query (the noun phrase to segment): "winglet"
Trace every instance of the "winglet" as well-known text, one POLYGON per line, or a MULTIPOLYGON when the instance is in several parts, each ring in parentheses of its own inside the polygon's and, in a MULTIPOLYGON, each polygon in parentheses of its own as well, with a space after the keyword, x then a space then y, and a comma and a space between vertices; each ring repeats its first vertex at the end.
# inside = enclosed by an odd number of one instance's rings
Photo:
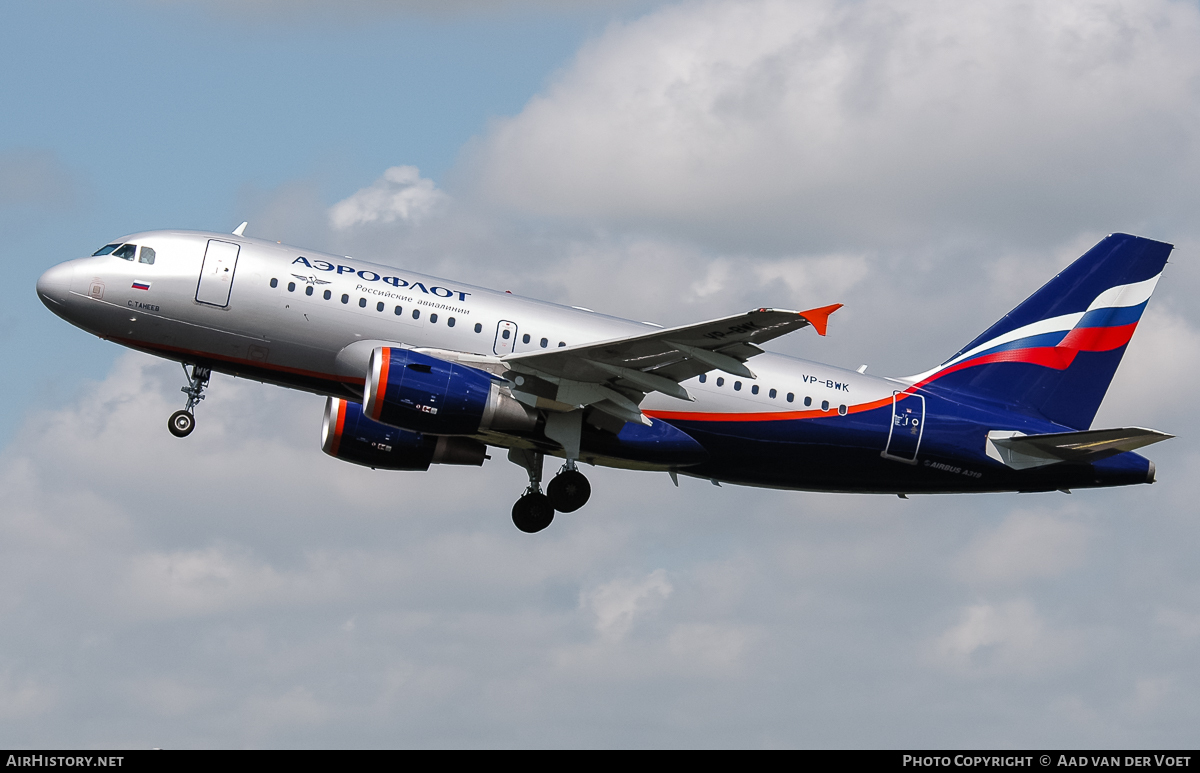
POLYGON ((841 303, 799 312, 799 315, 809 322, 815 329, 818 334, 822 336, 826 335, 828 319, 831 314, 843 306, 841 303))
POLYGON ((243 221, 232 233, 232 235, 242 236, 244 235, 244 231, 248 224, 248 221, 243 221))

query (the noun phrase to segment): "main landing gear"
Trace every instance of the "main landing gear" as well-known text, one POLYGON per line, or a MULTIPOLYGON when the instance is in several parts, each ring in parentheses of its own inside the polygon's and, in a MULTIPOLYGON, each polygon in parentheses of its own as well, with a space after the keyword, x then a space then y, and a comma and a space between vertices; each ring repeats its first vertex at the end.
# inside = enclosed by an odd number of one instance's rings
POLYGON ((188 397, 185 408, 172 414, 168 422, 168 429, 174 436, 182 438, 188 436, 195 429, 194 409, 204 397, 203 392, 208 385, 211 372, 209 368, 193 365, 190 376, 187 372, 187 365, 183 364, 184 370, 190 384, 180 389, 188 397))
POLYGON ((573 460, 569 460, 550 483, 544 495, 541 490, 541 481, 544 456, 541 452, 519 449, 509 449, 509 459, 524 468, 529 474, 529 487, 513 506, 512 519, 517 528, 526 533, 536 533, 548 527, 553 520, 555 512, 574 512, 583 506, 590 497, 590 485, 584 475, 577 470, 573 460))
POLYGON ((588 501, 591 491, 590 484, 585 476, 577 470, 573 460, 568 460, 559 473, 550 483, 547 488, 547 495, 555 510, 566 513, 573 512, 581 508, 588 501))

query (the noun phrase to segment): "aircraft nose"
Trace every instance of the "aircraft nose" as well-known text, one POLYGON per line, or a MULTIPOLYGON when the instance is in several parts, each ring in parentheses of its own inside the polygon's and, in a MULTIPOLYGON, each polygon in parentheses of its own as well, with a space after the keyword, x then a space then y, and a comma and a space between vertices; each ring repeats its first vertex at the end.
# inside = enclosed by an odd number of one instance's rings
POLYGON ((53 311, 57 311, 67 300, 75 267, 73 263, 64 263, 52 267, 40 276, 36 285, 37 294, 44 304, 53 311))

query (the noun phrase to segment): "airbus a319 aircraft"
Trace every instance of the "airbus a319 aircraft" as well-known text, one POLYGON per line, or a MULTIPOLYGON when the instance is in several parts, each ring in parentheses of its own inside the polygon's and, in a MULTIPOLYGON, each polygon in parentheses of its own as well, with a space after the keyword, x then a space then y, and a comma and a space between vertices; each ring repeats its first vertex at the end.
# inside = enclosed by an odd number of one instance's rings
POLYGON ((431 464, 481 465, 495 446, 528 472, 529 486, 511 510, 520 530, 534 533, 587 503, 591 488, 578 463, 664 472, 735 484, 813 491, 907 494, 950 492, 1035 492, 1155 482, 1154 464, 1133 450, 1172 436, 1142 428, 1089 429, 1173 246, 1125 234, 1111 234, 940 366, 911 377, 878 377, 764 351, 760 345, 806 327, 823 336, 836 304, 800 311, 762 308, 697 324, 666 328, 450 281, 382 264, 305 250, 244 236, 245 222, 232 234, 180 231, 143 232, 114 240, 90 256, 53 266, 37 281, 37 295, 54 314, 102 338, 184 364, 186 405, 168 419, 171 433, 187 437, 212 371, 325 395, 322 449, 337 459, 384 470, 427 470, 431 464), (563 458, 562 468, 541 491, 546 456, 563 458))

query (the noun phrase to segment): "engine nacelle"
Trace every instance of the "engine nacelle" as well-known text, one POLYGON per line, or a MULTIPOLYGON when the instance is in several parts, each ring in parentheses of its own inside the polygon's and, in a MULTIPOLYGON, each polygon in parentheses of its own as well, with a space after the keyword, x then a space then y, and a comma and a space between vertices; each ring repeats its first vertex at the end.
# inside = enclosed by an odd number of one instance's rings
POLYGON ((375 422, 365 416, 361 405, 336 398, 328 398, 322 426, 322 450, 333 457, 353 463, 378 469, 424 471, 432 464, 482 465, 486 454, 486 445, 470 438, 424 435, 375 422))
POLYGON ((363 410, 367 418, 384 424, 417 432, 438 435, 471 435, 483 430, 530 430, 536 426, 536 413, 515 399, 490 375, 480 370, 398 347, 379 347, 372 352, 365 381, 363 410))

